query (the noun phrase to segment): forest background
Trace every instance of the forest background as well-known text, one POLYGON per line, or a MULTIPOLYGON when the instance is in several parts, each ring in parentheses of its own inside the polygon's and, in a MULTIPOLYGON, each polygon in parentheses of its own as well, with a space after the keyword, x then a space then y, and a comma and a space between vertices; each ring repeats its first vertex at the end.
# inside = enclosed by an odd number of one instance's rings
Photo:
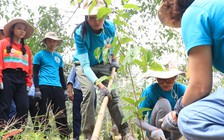
MULTIPOLYGON (((139 139, 144 139, 144 132, 138 128, 134 122, 134 119, 144 110, 138 110, 138 106, 141 100, 140 96, 143 90, 152 83, 155 82, 155 78, 146 78, 147 74, 152 70, 162 70, 162 65, 168 61, 172 61, 177 65, 179 69, 186 72, 187 68, 187 56, 181 38, 180 29, 173 29, 162 25, 159 21, 157 15, 157 11, 159 6, 160 0, 105 0, 107 6, 101 9, 101 11, 98 17, 108 17, 115 24, 117 29, 116 36, 112 45, 114 48, 114 52, 119 59, 120 67, 116 75, 117 82, 113 84, 113 88, 117 88, 123 105, 123 110, 125 114, 125 119, 129 122, 132 134, 139 139)), ((63 43, 57 50, 63 57, 65 64, 64 70, 66 78, 69 73, 73 64, 72 60, 75 53, 75 47, 73 35, 73 31, 76 26, 84 20, 84 16, 81 15, 80 8, 82 5, 82 0, 76 0, 64 1, 64 6, 61 0, 59 4, 53 3, 49 0, 45 0, 47 4, 42 5, 36 0, 31 1, 25 0, 0 0, 0 24, 8 22, 11 18, 18 17, 24 17, 35 26, 35 31, 31 38, 25 41, 31 49, 33 54, 45 48, 41 42, 41 41, 47 31, 54 31, 63 39, 63 43)), ((27 126, 24 126, 25 130, 19 137, 28 140, 33 139, 38 140, 42 140, 44 136, 43 132, 34 133, 32 124, 30 121, 27 126)), ((106 112, 102 130, 101 131, 101 138, 107 140, 113 137, 112 130, 112 126, 109 113, 106 112)), ((214 76, 213 80, 214 82, 213 90, 223 86, 224 80, 223 82, 222 74, 214 70, 213 74, 214 76)), ((58 133, 53 122, 55 117, 51 116, 50 121, 52 128, 48 136, 49 139, 58 139, 58 133)), ((67 101, 68 117, 70 129, 72 127, 72 103, 67 101)), ((186 77, 179 76, 178 79, 179 82, 187 85, 188 81, 186 77)), ((4 131, 5 132, 0 132, 0 136, 8 132, 4 131)), ((101 103, 98 103, 97 111, 99 108, 101 103)))

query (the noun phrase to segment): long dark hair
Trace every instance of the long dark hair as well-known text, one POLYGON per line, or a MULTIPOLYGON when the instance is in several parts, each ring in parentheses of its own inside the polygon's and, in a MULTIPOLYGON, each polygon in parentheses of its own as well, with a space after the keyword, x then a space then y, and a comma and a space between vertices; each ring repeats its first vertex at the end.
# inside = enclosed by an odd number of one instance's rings
MULTIPOLYGON (((9 30, 10 38, 10 44, 6 47, 7 53, 11 53, 12 46, 14 38, 14 29, 16 24, 15 24, 11 26, 9 30)), ((26 53, 25 45, 24 38, 22 38, 21 41, 22 46, 21 50, 23 55, 27 54, 26 53)))
POLYGON ((86 37, 86 35, 89 25, 88 20, 88 16, 85 16, 85 21, 84 21, 78 25, 76 27, 74 30, 74 35, 76 31, 81 25, 81 39, 84 41, 86 37))

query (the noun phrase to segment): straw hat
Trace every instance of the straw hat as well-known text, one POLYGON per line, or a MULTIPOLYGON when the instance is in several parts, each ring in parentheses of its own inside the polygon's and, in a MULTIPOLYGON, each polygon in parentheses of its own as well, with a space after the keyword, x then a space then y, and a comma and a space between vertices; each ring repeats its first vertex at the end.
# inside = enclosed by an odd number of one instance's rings
POLYGON ((23 23, 27 26, 26 35, 25 34, 24 39, 28 39, 33 33, 34 31, 34 27, 29 23, 25 20, 21 18, 17 18, 13 19, 7 23, 4 27, 4 30, 3 30, 6 37, 9 37, 10 35, 10 29, 14 24, 19 23, 23 23))
POLYGON ((182 71, 178 70, 176 66, 175 66, 173 62, 169 61, 166 65, 165 63, 163 70, 164 69, 163 71, 151 71, 151 70, 147 72, 146 71, 145 77, 147 78, 152 77, 164 79, 168 79, 174 77, 178 75, 183 75, 183 77, 185 73, 182 71))
POLYGON ((89 15, 97 15, 98 11, 100 8, 105 7, 105 5, 103 1, 104 0, 96 0, 96 5, 94 5, 94 6, 91 10, 90 8, 92 4, 92 0, 86 0, 88 1, 84 2, 82 13, 82 15, 88 16, 89 15))
POLYGON ((54 40, 56 40, 58 42, 57 45, 58 46, 62 43, 62 39, 58 37, 56 33, 54 32, 47 32, 45 35, 45 36, 42 40, 43 43, 46 44, 45 42, 47 38, 54 40))

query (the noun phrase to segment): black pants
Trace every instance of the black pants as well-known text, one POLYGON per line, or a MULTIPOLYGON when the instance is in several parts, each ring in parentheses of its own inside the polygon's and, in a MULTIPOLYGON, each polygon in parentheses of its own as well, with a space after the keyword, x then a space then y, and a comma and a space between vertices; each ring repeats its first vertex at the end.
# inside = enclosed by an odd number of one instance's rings
POLYGON ((52 109, 55 117, 56 125, 58 129, 61 136, 62 137, 69 137, 70 133, 69 127, 68 126, 66 110, 65 101, 64 90, 60 87, 51 86, 43 85, 39 86, 39 87, 42 94, 42 98, 39 102, 39 108, 38 117, 40 117, 40 123, 45 123, 46 127, 48 125, 49 113, 50 109, 52 109))
POLYGON ((16 128, 20 128, 22 124, 26 123, 28 111, 29 104, 28 99, 25 77, 25 73, 21 71, 17 71, 12 69, 7 69, 3 71, 3 79, 4 89, 2 90, 0 90, 0 122, 1 128, 3 128, 7 120, 8 122, 9 117, 9 113, 12 100, 14 100, 16 107, 16 115, 15 119, 18 120, 18 124, 17 122, 15 126, 16 128))
POLYGON ((39 104, 37 100, 34 100, 36 99, 32 96, 29 96, 29 110, 30 114, 33 124, 35 124, 37 120, 36 119, 37 114, 38 116, 39 108, 39 104))
POLYGON ((73 109, 73 138, 76 138, 74 139, 79 140, 79 138, 81 131, 81 111, 80 113, 81 109, 81 103, 83 99, 82 91, 78 89, 73 89, 74 91, 73 109))

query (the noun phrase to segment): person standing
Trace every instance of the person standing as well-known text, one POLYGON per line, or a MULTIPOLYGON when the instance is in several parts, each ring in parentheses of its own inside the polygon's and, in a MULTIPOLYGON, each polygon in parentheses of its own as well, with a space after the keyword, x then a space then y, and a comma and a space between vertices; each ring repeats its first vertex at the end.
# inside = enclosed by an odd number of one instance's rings
POLYGON ((74 32, 74 37, 77 51, 75 56, 76 64, 76 72, 80 83, 81 89, 83 93, 83 101, 81 105, 82 121, 82 130, 85 139, 90 139, 92 135, 95 124, 95 110, 94 106, 95 94, 95 85, 100 91, 102 100, 106 95, 110 98, 107 106, 109 110, 111 117, 117 126, 120 133, 123 139, 133 139, 129 132, 128 122, 122 122, 124 117, 123 113, 120 106, 119 97, 114 89, 110 92, 107 87, 108 83, 108 80, 99 83, 98 79, 102 76, 110 76, 112 67, 119 68, 119 65, 116 59, 115 55, 113 55, 111 45, 115 36, 116 29, 114 24, 108 20, 103 18, 101 19, 97 19, 97 15, 98 9, 104 6, 104 2, 98 0, 95 6, 89 14, 89 8, 92 2, 84 4, 84 9, 85 21, 76 28, 74 32), (102 55, 103 51, 101 50, 106 46, 110 49, 110 55, 111 63, 107 63, 103 61, 102 55), (99 47, 100 49, 100 56, 98 60, 94 55, 94 51, 99 47))
POLYGON ((67 79, 67 85, 68 97, 73 103, 73 138, 75 138, 75 140, 79 140, 79 138, 81 131, 81 111, 80 113, 81 107, 81 103, 83 100, 82 92, 80 86, 76 73, 75 66, 73 66, 67 79))
POLYGON ((38 95, 42 94, 41 95, 41 100, 39 100, 39 108, 38 117, 40 117, 39 122, 39 123, 44 124, 46 128, 48 126, 49 112, 51 108, 52 108, 54 116, 55 116, 56 125, 59 131, 61 138, 69 138, 70 132, 68 125, 67 118, 65 102, 65 97, 64 92, 66 89, 66 85, 64 77, 63 68, 63 61, 61 55, 55 51, 57 47, 58 46, 62 43, 62 39, 59 38, 55 32, 48 32, 42 40, 42 41, 46 47, 46 49, 40 51, 35 54, 33 62, 33 78, 35 90, 35 94, 38 95))
MULTIPOLYGON (((16 108, 15 103, 12 99, 12 102, 10 108, 9 119, 12 119, 13 117, 16 113, 16 108)), ((5 37, 3 29, 5 29, 3 28, 5 27, 0 25, 0 40, 4 39, 5 37)))
POLYGON ((165 116, 163 123, 163 127, 168 130, 179 129, 182 134, 189 140, 224 140, 224 109, 223 111, 224 103, 224 88, 218 88, 215 92, 211 93, 213 82, 213 67, 222 73, 224 73, 224 26, 223 22, 224 4, 224 0, 184 0, 186 1, 178 0, 163 0, 159 10, 159 18, 163 24, 172 27, 181 27, 182 37, 188 57, 189 63, 189 71, 190 75, 189 80, 189 84, 182 99, 179 100, 176 105, 176 109, 165 116))
POLYGON ((25 39, 27 39, 33 34, 34 30, 33 26, 25 20, 20 18, 15 18, 8 22, 4 27, 4 33, 6 38, 0 41, 0 129, 4 129, 9 118, 10 105, 13 99, 16 106, 16 115, 15 117, 17 121, 15 125, 16 128, 20 128, 22 124, 26 123, 28 111, 29 104, 28 103, 28 97, 27 93, 32 83, 31 79, 32 75, 32 55, 29 47, 25 43, 25 39))

